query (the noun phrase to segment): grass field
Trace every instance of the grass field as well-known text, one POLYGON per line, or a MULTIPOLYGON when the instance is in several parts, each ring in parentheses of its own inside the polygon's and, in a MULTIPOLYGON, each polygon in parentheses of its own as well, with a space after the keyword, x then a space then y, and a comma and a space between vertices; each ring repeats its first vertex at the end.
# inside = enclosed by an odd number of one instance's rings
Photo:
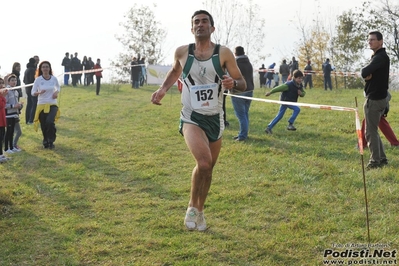
MULTIPOLYGON (((213 182, 206 204, 205 212, 209 229, 203 233, 185 231, 183 220, 189 198, 191 172, 195 163, 178 131, 178 119, 181 106, 178 90, 173 88, 164 99, 162 106, 152 105, 149 99, 156 86, 148 86, 132 90, 129 85, 119 86, 104 84, 100 96, 96 96, 94 87, 63 87, 60 96, 61 119, 57 122, 57 139, 54 151, 41 148, 41 134, 22 122, 23 134, 19 143, 24 151, 12 155, 12 160, 0 166, 0 265, 243 265, 327 265, 323 256, 327 249, 344 252, 350 244, 353 251, 368 243, 361 157, 356 147, 355 116, 353 112, 333 111, 303 108, 296 122, 297 132, 287 131, 285 127, 291 110, 273 130, 274 135, 265 135, 264 128, 278 112, 278 105, 253 101, 250 111, 250 132, 248 141, 236 143, 232 139, 238 132, 238 123, 231 106, 231 100, 227 98, 227 117, 231 126, 225 130, 222 150, 214 172, 213 182)), ((371 244, 388 252, 398 248, 399 224, 398 148, 391 147, 382 136, 390 164, 383 169, 366 171, 368 195, 371 244)), ((341 90, 327 91, 312 88, 300 102, 355 107, 355 98, 363 105, 362 90, 341 90)), ((392 92, 391 110, 388 117, 395 132, 399 134, 399 92, 392 92)), ((264 98, 265 89, 256 88, 254 97, 264 98)), ((368 162, 369 152, 365 149, 364 162, 368 162)), ((278 99, 278 95, 273 95, 267 99, 278 99)), ((346 263, 355 258, 344 258, 346 263)), ((360 106, 360 118, 364 114, 360 106)), ((392 259, 392 254, 383 260, 392 259)))

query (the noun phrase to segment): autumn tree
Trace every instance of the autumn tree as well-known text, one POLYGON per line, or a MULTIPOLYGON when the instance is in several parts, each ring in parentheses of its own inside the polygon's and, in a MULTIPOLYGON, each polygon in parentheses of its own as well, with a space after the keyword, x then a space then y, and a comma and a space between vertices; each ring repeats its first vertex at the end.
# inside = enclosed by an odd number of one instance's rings
POLYGON ((388 19, 387 20, 388 24, 389 22, 390 27, 388 27, 389 33, 387 34, 391 36, 388 46, 392 52, 395 57, 395 62, 398 63, 399 61, 399 9, 399 5, 396 1, 396 5, 395 5, 389 2, 391 1, 385 0, 383 3, 382 12, 386 14, 388 19))
MULTIPOLYGON (((324 61, 328 55, 328 51, 330 39, 330 36, 326 30, 323 22, 317 17, 312 21, 310 28, 306 26, 306 23, 299 18, 297 25, 298 29, 301 33, 301 37, 297 43, 297 50, 296 54, 298 55, 299 67, 302 70, 305 66, 307 61, 311 60, 312 64, 313 71, 322 71, 322 65, 324 61)), ((314 86, 323 87, 323 80, 320 78, 316 79, 313 79, 314 86)))
MULTIPOLYGON (((362 85, 358 77, 349 77, 340 73, 360 71, 360 67, 364 65, 365 59, 363 55, 366 43, 364 36, 365 36, 366 27, 358 14, 350 10, 336 17, 327 21, 321 21, 318 16, 313 20, 310 28, 307 28, 303 22, 299 19, 298 27, 302 35, 298 48, 298 53, 300 62, 312 61, 313 70, 322 72, 322 65, 326 58, 330 58, 336 69, 338 74, 333 77, 335 81, 335 87, 354 88, 362 85)), ((322 77, 313 82, 318 86, 323 86, 323 78, 322 77)))
MULTIPOLYGON (((150 7, 141 5, 134 4, 132 8, 124 15, 125 21, 121 22, 120 25, 125 32, 121 35, 115 35, 116 39, 123 45, 123 52, 119 54, 115 61, 111 61, 111 65, 116 67, 115 70, 119 77, 125 80, 130 78, 130 68, 129 66, 133 56, 145 56, 148 63, 153 64, 159 63, 163 60, 162 45, 164 39, 166 35, 166 31, 160 27, 160 23, 154 19, 155 16, 153 11, 150 7)), ((156 5, 153 6, 155 9, 156 5)))
POLYGON ((384 37, 384 44, 387 49, 393 63, 397 64, 399 61, 399 35, 398 31, 399 17, 399 5, 396 0, 395 4, 389 0, 380 0, 380 9, 375 9, 371 8, 372 12, 373 11, 375 23, 380 26, 382 32, 384 37))
POLYGON ((321 70, 322 64, 327 57, 328 45, 330 40, 330 36, 320 24, 315 23, 308 33, 303 32, 303 38, 298 48, 298 61, 303 62, 301 66, 303 68, 308 60, 311 60, 315 70, 321 70))
MULTIPOLYGON (((392 2, 386 0, 382 1, 382 6, 381 15, 386 15, 386 22, 389 26, 386 27, 387 29, 386 35, 387 39, 384 39, 384 43, 387 48, 388 52, 391 56, 391 70, 398 72, 399 68, 398 64, 399 62, 399 31, 398 27, 399 23, 399 5, 397 1, 395 6, 392 2)), ((390 79, 390 88, 395 89, 399 88, 399 79, 396 74, 394 77, 390 79)))
POLYGON ((399 3, 389 0, 381 0, 378 2, 364 2, 361 8, 356 15, 356 17, 363 26, 363 29, 365 29, 364 36, 365 40, 369 31, 374 30, 378 30, 383 34, 384 38, 384 45, 386 48, 387 52, 391 59, 391 63, 396 64, 399 62, 399 3))
MULTIPOLYGON (((357 11, 353 13, 353 19, 359 27, 357 30, 357 34, 361 35, 365 44, 365 49, 369 49, 366 41, 368 37, 368 33, 371 31, 377 30, 381 32, 384 38, 384 46, 388 55, 390 56, 391 62, 391 71, 398 71, 399 53, 399 37, 398 33, 399 17, 399 4, 389 0, 380 0, 377 2, 364 2, 361 8, 354 9, 357 11)), ((395 88, 399 86, 399 81, 395 75, 390 80, 390 87, 395 88)), ((369 58, 364 58, 362 66, 366 65, 369 58)))
MULTIPOLYGON (((335 31, 335 35, 332 37, 331 44, 334 49, 334 58, 335 66, 344 72, 355 72, 359 70, 362 62, 364 49, 366 44, 364 34, 360 29, 364 28, 360 21, 354 19, 355 17, 353 11, 352 10, 345 12, 337 18, 338 22, 335 31)), ((349 77, 345 75, 342 79, 344 83, 344 88, 353 88, 362 85, 358 82, 357 78, 349 77)))

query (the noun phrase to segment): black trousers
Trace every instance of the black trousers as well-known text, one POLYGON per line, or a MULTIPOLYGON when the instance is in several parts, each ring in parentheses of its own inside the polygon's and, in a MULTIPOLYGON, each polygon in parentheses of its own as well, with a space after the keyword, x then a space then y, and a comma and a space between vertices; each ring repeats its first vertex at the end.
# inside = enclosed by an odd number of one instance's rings
POLYGON ((0 155, 3 155, 3 148, 2 146, 5 135, 5 127, 0 126, 0 155))
POLYGON ((13 145, 13 140, 15 124, 17 120, 16 118, 7 118, 7 129, 5 134, 4 143, 5 141, 5 146, 4 150, 8 150, 8 149, 12 150, 14 148, 13 145))
POLYGON ((39 115, 39 119, 43 136, 43 144, 45 147, 53 143, 56 139, 56 135, 55 118, 58 111, 58 106, 52 105, 54 106, 50 106, 50 110, 49 113, 44 113, 44 111, 42 111, 39 115))
POLYGON ((96 77, 96 95, 99 95, 101 83, 101 77, 97 76, 96 77))
POLYGON ((79 74, 71 74, 72 78, 72 84, 75 88, 76 87, 79 80, 79 74))

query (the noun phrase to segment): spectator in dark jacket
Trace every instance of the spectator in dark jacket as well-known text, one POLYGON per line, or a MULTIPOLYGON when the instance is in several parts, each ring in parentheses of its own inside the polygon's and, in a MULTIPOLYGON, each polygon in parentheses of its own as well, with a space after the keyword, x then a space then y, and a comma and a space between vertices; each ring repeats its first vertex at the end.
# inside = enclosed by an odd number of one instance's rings
POLYGON ((29 58, 29 62, 26 66, 27 68, 24 73, 24 77, 23 81, 25 85, 32 84, 32 86, 29 86, 25 87, 25 89, 27 97, 27 103, 25 113, 25 120, 26 124, 33 124, 33 121, 36 110, 37 102, 37 96, 33 96, 32 97, 31 92, 35 78, 36 68, 36 62, 34 58, 29 58))
POLYGON ((367 167, 369 169, 381 167, 388 164, 388 160, 386 156, 384 147, 378 132, 378 126, 381 120, 387 107, 387 100, 389 84, 390 59, 383 45, 383 35, 378 31, 373 31, 369 33, 368 44, 373 53, 370 63, 361 70, 361 75, 366 82, 364 92, 366 99, 363 107, 365 119, 365 136, 370 152, 370 158, 367 167))
POLYGON ((259 69, 259 77, 260 85, 261 89, 263 85, 264 87, 266 83, 265 73, 266 71, 265 65, 263 63, 262 65, 259 69))
POLYGON ((143 57, 142 56, 141 60, 139 56, 138 63, 140 66, 141 71, 140 74, 139 85, 142 86, 143 86, 146 81, 147 77, 146 79, 146 74, 145 59, 147 58, 143 57))
MULTIPOLYGON (((249 110, 252 100, 232 96, 232 103, 236 117, 238 118, 240 129, 238 135, 234 137, 235 141, 243 141, 248 138, 249 124, 249 110)), ((253 77, 253 67, 244 51, 244 47, 238 45, 235 49, 235 53, 237 64, 246 82, 247 86, 246 90, 240 94, 240 96, 253 97, 254 84, 253 77)))
POLYGON ((305 74, 304 83, 304 87, 306 90, 308 83, 311 90, 313 87, 312 76, 312 72, 313 70, 311 65, 311 61, 309 60, 307 63, 307 64, 304 69, 304 76, 305 74))
MULTIPOLYGON (((65 56, 62 61, 62 66, 64 66, 64 73, 68 73, 70 70, 71 59, 69 57, 69 53, 67 52, 66 51, 65 56)), ((69 74, 64 74, 64 85, 67 86, 68 86, 69 80, 69 74)))
POLYGON ((292 60, 289 65, 291 78, 292 78, 293 74, 294 71, 299 69, 299 64, 295 57, 292 57, 292 60))
POLYGON ((282 84, 285 84, 283 83, 287 82, 289 74, 290 74, 290 69, 287 63, 286 62, 285 58, 282 62, 282 63, 279 68, 279 71, 281 75, 282 84))
MULTIPOLYGON (((88 73, 87 74, 87 85, 95 84, 94 83, 94 78, 93 80, 94 73, 92 72, 88 73)), ((92 70, 93 69, 95 64, 93 63, 95 62, 93 62, 91 57, 88 57, 88 59, 87 66, 86 66, 88 70, 92 70)))
MULTIPOLYGON (((88 56, 84 56, 81 64, 82 65, 82 69, 84 70, 88 70, 89 68, 89 63, 87 57, 88 56)), ((84 86, 87 86, 88 84, 88 74, 86 73, 84 73, 84 86)))
POLYGON ((131 63, 131 74, 132 84, 132 88, 139 88, 139 82, 141 74, 141 68, 139 65, 136 57, 133 57, 133 59, 131 63))
POLYGON ((330 60, 327 58, 325 62, 322 66, 324 78, 324 84, 325 90, 327 90, 327 86, 330 90, 332 90, 331 73, 333 69, 330 63, 330 60))
MULTIPOLYGON (((81 70, 81 62, 79 58, 78 60, 78 53, 75 52, 75 58, 74 56, 71 60, 71 71, 77 71, 81 70)), ((75 88, 76 87, 79 80, 79 75, 81 74, 72 74, 72 84, 75 88)))

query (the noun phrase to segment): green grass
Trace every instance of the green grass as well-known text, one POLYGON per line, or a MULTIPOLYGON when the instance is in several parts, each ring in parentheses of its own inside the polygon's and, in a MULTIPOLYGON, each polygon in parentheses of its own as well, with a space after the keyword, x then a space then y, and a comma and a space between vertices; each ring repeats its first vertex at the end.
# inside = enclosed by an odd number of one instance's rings
MULTIPOLYGON (((61 117, 57 124, 57 138, 55 151, 41 148, 41 133, 22 123, 23 134, 19 144, 25 151, 12 155, 12 161, 0 165, 0 265, 252 265, 323 265, 323 252, 334 244, 367 243, 367 235, 361 157, 356 148, 355 113, 302 108, 296 123, 297 131, 291 132, 284 129, 291 110, 273 130, 274 135, 265 135, 264 128, 278 112, 278 105, 253 101, 250 112, 250 132, 248 141, 237 143, 232 140, 238 130, 238 123, 231 106, 231 100, 227 98, 227 116, 231 126, 225 131, 222 150, 214 172, 213 182, 206 204, 205 211, 209 228, 205 233, 185 231, 183 220, 189 198, 191 172, 194 165, 194 161, 178 131, 180 97, 176 89, 172 89, 163 100, 162 107, 150 104, 151 93, 158 87, 149 86, 134 90, 128 85, 120 87, 103 84, 100 96, 96 96, 94 87, 63 88, 60 98, 61 117)), ((371 243, 389 244, 391 249, 398 247, 399 188, 398 183, 399 149, 391 148, 383 137, 390 164, 381 170, 366 171, 369 206, 371 243)), ((300 102, 355 107, 355 98, 363 105, 362 90, 341 90, 327 91, 313 88, 300 102)), ((388 117, 395 132, 399 133, 397 118, 399 114, 399 92, 392 92, 391 110, 388 117)), ((264 98, 264 89, 257 88, 254 97, 264 98)), ((366 149, 363 160, 367 163, 369 154, 366 149)), ((278 94, 268 98, 278 100, 278 94)))

